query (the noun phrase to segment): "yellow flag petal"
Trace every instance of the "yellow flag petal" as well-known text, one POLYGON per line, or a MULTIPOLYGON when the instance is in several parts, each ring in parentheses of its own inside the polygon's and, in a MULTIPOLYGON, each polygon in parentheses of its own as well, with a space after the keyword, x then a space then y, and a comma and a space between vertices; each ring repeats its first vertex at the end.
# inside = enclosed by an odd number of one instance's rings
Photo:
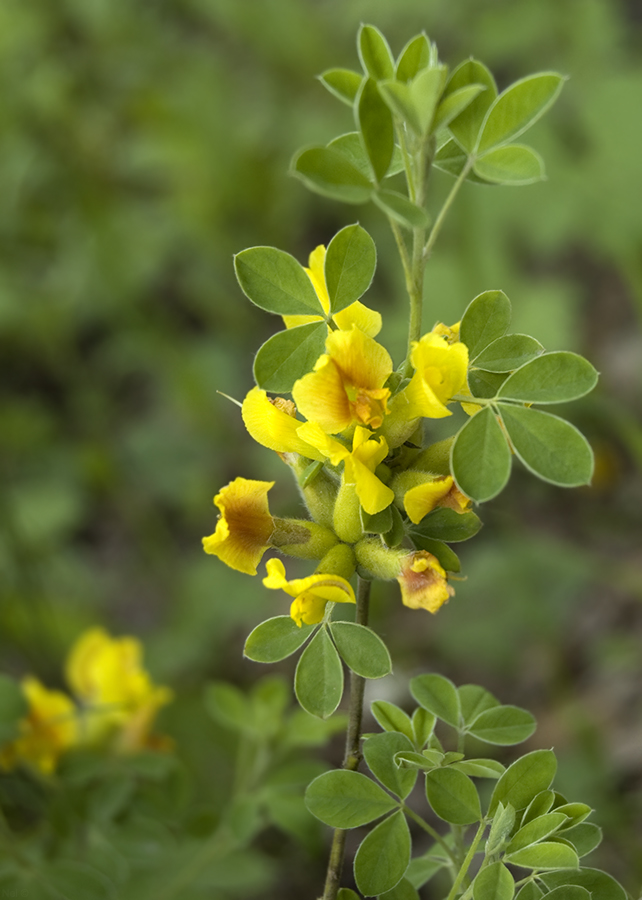
POLYGON ((289 329, 306 324, 310 324, 314 322, 320 322, 324 321, 323 316, 311 315, 304 315, 283 315, 282 318, 286 328, 289 329))
POLYGON ((207 553, 215 555, 232 568, 247 574, 256 575, 258 563, 270 545, 270 539, 274 529, 274 523, 268 507, 267 493, 275 483, 237 478, 221 490, 214 500, 221 512, 214 534, 203 539, 203 547, 207 553))
POLYGON ((423 609, 435 614, 454 594, 454 590, 447 582, 446 572, 433 555, 426 551, 417 551, 409 555, 398 578, 402 594, 402 602, 411 609, 423 609))
POLYGON ((404 507, 410 519, 414 524, 418 524, 422 519, 438 505, 440 500, 447 496, 453 486, 453 479, 450 475, 446 477, 426 482, 408 490, 405 494, 403 499, 404 507))
POLYGON ((243 421, 250 434, 259 444, 281 453, 297 453, 310 459, 323 460, 324 455, 300 438, 297 432, 302 423, 279 406, 276 400, 272 402, 264 391, 256 387, 249 391, 243 403, 242 410, 243 421))
POLYGON ((332 437, 325 432, 318 422, 305 422, 298 430, 298 434, 300 438, 308 443, 323 454, 324 458, 329 459, 332 465, 336 466, 350 454, 348 448, 338 440, 332 437))
POLYGON ((357 327, 369 337, 373 338, 380 332, 382 325, 382 317, 380 313, 367 307, 359 301, 355 302, 337 313, 333 317, 334 321, 341 330, 350 330, 353 326, 357 327))
POLYGON ((318 298, 327 316, 330 309, 330 302, 325 279, 324 265, 326 253, 326 249, 324 245, 318 245, 309 257, 309 268, 305 269, 312 283, 318 298))

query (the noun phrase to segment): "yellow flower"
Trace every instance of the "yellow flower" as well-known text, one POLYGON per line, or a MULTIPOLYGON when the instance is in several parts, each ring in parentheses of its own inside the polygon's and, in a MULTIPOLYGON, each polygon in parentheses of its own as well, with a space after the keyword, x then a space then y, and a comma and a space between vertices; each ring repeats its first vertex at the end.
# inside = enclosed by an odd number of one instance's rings
MULTIPOLYGON (((334 315, 333 320, 340 330, 350 330, 354 324, 370 337, 375 337, 381 329, 382 321, 381 315, 357 301, 334 315)), ((309 257, 309 268, 305 270, 309 277, 324 311, 327 317, 330 311, 330 302, 325 278, 324 267, 326 252, 325 246, 319 244, 309 257)), ((315 315, 286 315, 282 317, 287 328, 291 328, 296 326, 324 320, 324 317, 315 315)))
POLYGON ((410 519, 414 524, 418 524, 428 513, 438 506, 451 508, 460 513, 464 512, 469 508, 471 501, 456 486, 451 475, 434 479, 415 486, 405 492, 403 499, 404 508, 410 519))
POLYGON ((387 412, 387 401, 391 391, 382 386, 392 372, 392 361, 386 350, 354 325, 350 331, 335 331, 329 334, 326 343, 326 353, 318 359, 313 372, 309 373, 295 383, 292 393, 299 410, 307 419, 318 423, 327 434, 336 434, 355 424, 367 425, 375 429, 381 425, 387 412))
POLYGON ((356 603, 353 589, 346 579, 336 574, 316 573, 305 578, 288 581, 285 576, 285 568, 280 559, 272 558, 266 564, 267 574, 262 583, 270 589, 280 589, 295 598, 290 609, 290 615, 299 627, 303 625, 316 624, 323 620, 326 606, 328 602, 356 603))
POLYGON ((388 456, 388 445, 383 437, 375 438, 369 430, 360 426, 356 427, 353 438, 353 447, 351 451, 339 441, 325 434, 317 423, 308 422, 299 429, 300 435, 313 444, 336 466, 343 460, 345 465, 343 478, 344 484, 355 486, 357 496, 362 507, 371 516, 388 507, 394 499, 394 492, 381 481, 374 473, 376 468, 388 456))
POLYGON ((398 580, 401 588, 403 604, 412 609, 418 609, 422 608, 434 614, 454 595, 454 590, 447 582, 447 575, 435 556, 426 551, 415 551, 405 558, 398 580))
POLYGON ((239 477, 223 488, 214 498, 214 502, 221 512, 214 534, 203 538, 203 546, 206 552, 216 556, 233 569, 252 575, 257 575, 257 566, 263 555, 270 545, 270 539, 274 529, 274 523, 268 507, 267 493, 275 483, 251 480, 239 477))
POLYGON ((411 353, 411 362, 415 369, 415 373, 407 387, 395 399, 395 410, 403 411, 405 418, 412 419, 419 417, 436 418, 444 417, 452 414, 447 405, 455 394, 459 393, 465 386, 468 363, 468 349, 462 342, 449 343, 446 337, 434 331, 423 336, 420 341, 414 343, 411 353))
POLYGON ((295 418, 296 410, 293 402, 282 398, 269 399, 265 391, 255 387, 247 395, 242 406, 242 416, 246 427, 251 436, 260 444, 279 453, 296 453, 309 459, 324 460, 323 454, 298 436, 298 431, 303 423, 295 418))
POLYGON ((40 681, 33 677, 26 677, 22 683, 22 689, 28 704, 28 714, 19 724, 20 735, 4 747, 0 759, 2 766, 9 769, 21 762, 29 764, 44 774, 49 774, 53 772, 62 753, 78 742, 78 721, 76 708, 70 697, 60 691, 50 690, 43 686, 40 681))
POLYGON ((84 707, 84 739, 90 742, 102 739, 118 731, 117 742, 120 749, 134 750, 149 745, 149 733, 158 710, 172 699, 172 693, 168 688, 155 685, 142 664, 143 650, 140 642, 132 637, 113 638, 102 628, 94 628, 84 632, 72 647, 66 662, 66 680, 84 707))

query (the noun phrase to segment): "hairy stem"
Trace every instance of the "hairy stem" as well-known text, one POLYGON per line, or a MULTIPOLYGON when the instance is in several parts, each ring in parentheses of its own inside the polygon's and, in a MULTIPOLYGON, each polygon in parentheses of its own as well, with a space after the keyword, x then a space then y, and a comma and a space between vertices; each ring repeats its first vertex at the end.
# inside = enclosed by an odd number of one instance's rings
MULTIPOLYGON (((344 758, 342 768, 351 771, 357 771, 361 758, 360 745, 365 678, 350 672, 350 696, 349 717, 344 758)), ((339 888, 345 852, 346 829, 335 829, 333 837, 327 871, 325 886, 322 900, 336 900, 339 888)), ((356 624, 367 625, 371 582, 359 577, 356 598, 356 624)))
POLYGON ((477 831, 466 856, 461 866, 450 891, 446 900, 454 900, 460 887, 466 876, 486 827, 486 822, 482 821, 477 831))

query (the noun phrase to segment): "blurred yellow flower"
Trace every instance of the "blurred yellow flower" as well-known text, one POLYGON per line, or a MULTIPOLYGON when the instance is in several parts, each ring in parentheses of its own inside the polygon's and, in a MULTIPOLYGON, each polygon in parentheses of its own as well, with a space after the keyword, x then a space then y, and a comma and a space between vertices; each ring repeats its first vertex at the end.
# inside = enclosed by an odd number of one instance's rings
POLYGON ((414 524, 418 524, 428 513, 438 506, 451 508, 458 512, 465 512, 471 505, 470 499, 463 494, 455 484, 452 476, 446 476, 427 481, 408 490, 404 495, 403 500, 404 508, 410 519, 414 524))
POLYGON ((263 584, 270 589, 280 589, 295 598, 290 609, 290 616, 298 626, 320 623, 323 619, 327 602, 356 603, 354 592, 347 579, 335 574, 316 573, 305 578, 288 581, 283 563, 279 559, 273 558, 266 563, 267 575, 263 580, 263 584))
POLYGON ((0 753, 0 764, 3 768, 10 769, 22 762, 32 766, 44 774, 49 774, 53 772, 62 753, 78 742, 79 730, 76 706, 70 697, 60 691, 46 689, 36 677, 26 677, 22 682, 22 689, 28 704, 28 714, 19 723, 19 736, 3 747, 0 753))
MULTIPOLYGON (((344 309, 333 315, 333 320, 340 330, 350 330, 354 324, 370 337, 375 337, 381 329, 382 319, 380 313, 370 309, 357 300, 344 309)), ((330 310, 330 302, 325 278, 324 267, 326 252, 325 246, 319 244, 309 257, 309 268, 305 269, 312 283, 318 298, 327 317, 330 310)), ((323 320, 323 316, 311 315, 286 315, 282 317, 287 328, 323 320)))
POLYGON ((392 362, 387 350, 354 326, 348 331, 335 331, 329 334, 326 343, 326 353, 319 358, 313 371, 295 382, 292 393, 299 410, 308 420, 317 422, 326 433, 335 434, 343 431, 353 424, 367 425, 375 429, 381 425, 387 412, 387 401, 391 391, 383 386, 392 372, 392 362))
POLYGON ((252 575, 257 575, 257 566, 268 547, 274 530, 274 523, 268 507, 267 493, 275 483, 246 479, 239 477, 221 489, 214 499, 214 503, 221 511, 214 534, 204 538, 202 542, 206 553, 216 556, 233 569, 252 575))
POLYGON ((114 733, 118 749, 135 750, 149 745, 150 732, 158 710, 172 699, 172 693, 168 688, 155 685, 143 665, 143 650, 140 641, 132 637, 112 638, 103 628, 93 628, 83 633, 70 650, 66 664, 66 679, 73 692, 82 705, 84 733, 80 737, 87 742, 100 740, 114 733))
POLYGON ((403 562, 402 569, 397 578, 401 588, 403 604, 412 609, 418 609, 422 608, 434 614, 454 595, 454 589, 447 583, 447 574, 434 555, 426 551, 415 551, 407 556, 403 562))

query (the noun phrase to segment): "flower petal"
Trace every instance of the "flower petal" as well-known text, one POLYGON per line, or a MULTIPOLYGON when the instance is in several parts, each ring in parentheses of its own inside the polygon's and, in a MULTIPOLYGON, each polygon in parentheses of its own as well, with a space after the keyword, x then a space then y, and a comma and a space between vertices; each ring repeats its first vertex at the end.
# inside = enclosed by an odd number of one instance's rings
POLYGON ((402 602, 410 608, 415 609, 423 608, 434 614, 454 595, 454 590, 447 582, 446 572, 433 555, 426 551, 417 551, 408 555, 398 579, 402 594, 402 602))
POLYGON ((273 403, 264 391, 256 387, 249 391, 243 403, 242 410, 243 421, 249 433, 259 444, 281 453, 297 453, 310 459, 323 460, 322 454, 298 436, 297 431, 302 422, 279 406, 278 401, 285 402, 279 398, 273 403))
POLYGON ((381 331, 382 323, 382 317, 380 313, 367 307, 359 301, 356 301, 333 316, 334 321, 341 330, 350 330, 353 326, 357 327, 369 337, 373 338, 381 331))
POLYGON ((410 519, 414 524, 418 524, 425 516, 435 508, 444 497, 449 494, 454 482, 451 476, 432 480, 412 488, 406 492, 403 499, 404 507, 410 519))
POLYGON ((247 574, 256 575, 258 563, 270 545, 270 539, 274 529, 274 523, 268 507, 267 493, 275 483, 238 478, 220 490, 214 502, 222 512, 214 534, 203 539, 203 547, 207 553, 215 555, 232 568, 247 574))

